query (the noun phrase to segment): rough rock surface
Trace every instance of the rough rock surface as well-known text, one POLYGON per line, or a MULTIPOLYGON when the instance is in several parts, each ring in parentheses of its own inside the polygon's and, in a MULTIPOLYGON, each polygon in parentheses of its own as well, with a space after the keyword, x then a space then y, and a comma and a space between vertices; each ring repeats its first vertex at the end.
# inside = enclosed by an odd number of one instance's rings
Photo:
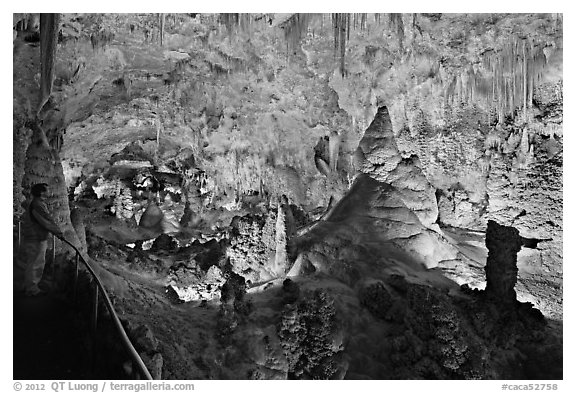
POLYGON ((344 348, 342 340, 342 333, 336 318, 336 312, 333 299, 323 291, 317 290, 312 293, 303 295, 303 299, 296 304, 290 304, 285 306, 282 312, 282 319, 278 331, 281 344, 288 361, 288 379, 341 379, 345 374, 347 367, 347 362, 339 355, 344 348))
POLYGON ((169 277, 169 285, 175 292, 180 300, 185 302, 194 301, 220 299, 220 288, 225 283, 225 279, 220 269, 216 266, 211 266, 206 273, 196 266, 188 267, 181 265, 171 270, 169 277))
POLYGON ((382 263, 382 269, 395 258, 401 258, 409 269, 421 270, 426 267, 436 267, 440 261, 455 258, 457 251, 435 232, 424 227, 420 222, 416 214, 404 204, 403 193, 388 184, 378 182, 366 174, 360 174, 345 197, 339 201, 327 216, 305 235, 295 239, 297 249, 301 250, 309 243, 313 243, 311 250, 306 251, 307 257, 318 271, 328 271, 336 277, 351 283, 357 281, 359 271, 363 268, 363 264, 353 263, 354 259, 373 258, 381 259, 378 255, 388 255, 395 257, 388 260, 382 259, 378 264, 382 263), (347 261, 342 264, 334 262, 331 258, 325 259, 320 255, 327 252, 333 255, 343 252, 342 258, 347 261), (339 232, 344 224, 348 226, 344 233, 339 232), (361 245, 357 249, 351 250, 353 244, 361 245), (324 242, 317 242, 320 237, 324 242))
MULTIPOLYGON (((244 292, 238 284, 247 282, 239 274, 223 273, 218 281, 220 298, 196 296, 192 301, 175 306, 168 315, 160 305, 169 300, 146 285, 131 284, 131 296, 118 300, 119 305, 134 320, 146 322, 154 332, 162 358, 162 377, 184 379, 196 378, 243 379, 334 378, 357 379, 490 379, 561 378, 562 342, 555 327, 548 325, 537 310, 515 301, 504 307, 494 303, 481 293, 462 291, 458 284, 444 277, 438 269, 426 267, 456 258, 454 247, 436 233, 424 227, 413 212, 404 205, 398 191, 363 174, 358 176, 348 194, 319 222, 307 233, 295 239, 298 258, 315 267, 287 280, 274 280, 244 292)), ((206 275, 197 270, 196 275, 190 273, 196 261, 174 268, 174 279, 185 281, 200 295, 208 294, 206 275)), ((254 223, 246 218, 237 220, 236 226, 248 236, 254 223)), ((262 229, 257 222, 254 231, 262 236, 262 229)), ((270 219, 270 228, 274 228, 276 220, 270 219)))
POLYGON ((276 233, 277 215, 272 208, 266 216, 244 217, 239 218, 236 222, 227 252, 233 271, 245 277, 251 284, 266 281, 275 275, 274 264, 276 253, 276 233))
POLYGON ((406 206, 416 213, 423 225, 429 227, 436 222, 438 215, 438 208, 434 189, 430 184, 421 170, 418 157, 402 158, 396 143, 387 107, 380 107, 374 119, 362 137, 355 155, 355 166, 360 172, 368 174, 377 181, 389 183, 398 189, 406 206))

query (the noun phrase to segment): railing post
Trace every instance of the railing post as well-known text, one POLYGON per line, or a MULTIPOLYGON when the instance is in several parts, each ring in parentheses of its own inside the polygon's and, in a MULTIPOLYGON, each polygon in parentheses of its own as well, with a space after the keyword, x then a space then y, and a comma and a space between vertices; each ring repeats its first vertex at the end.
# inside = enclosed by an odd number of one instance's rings
POLYGON ((21 222, 22 221, 18 220, 18 252, 20 252, 21 246, 21 222))
POLYGON ((49 274, 48 272, 46 273, 51 275, 53 280, 55 281, 56 271, 56 263, 55 261, 56 257, 55 248, 56 250, 55 243, 55 237, 56 236, 52 235, 52 242, 51 262, 49 274))
POLYGON ((73 294, 73 298, 74 304, 77 300, 77 290, 78 286, 79 266, 79 254, 77 251, 75 259, 75 268, 73 294))
POLYGON ((97 325, 98 319, 98 304, 99 290, 98 285, 95 285, 94 298, 93 310, 92 321, 92 330, 95 335, 96 332, 97 325))
POLYGON ((96 373, 96 365, 98 357, 96 353, 97 343, 96 336, 96 332, 98 320, 98 304, 100 291, 102 291, 103 300, 104 304, 109 312, 115 327, 120 336, 123 345, 128 351, 130 355, 132 364, 137 366, 137 372, 142 378, 152 380, 152 376, 128 337, 104 287, 100 281, 97 275, 86 260, 82 256, 75 246, 65 239, 61 240, 71 246, 76 252, 76 267, 74 289, 75 297, 78 290, 78 280, 79 262, 83 263, 89 274, 91 274, 94 280, 94 302, 92 306, 90 321, 90 328, 92 331, 92 346, 91 350, 92 354, 92 364, 93 372, 96 373))
POLYGON ((56 256, 56 236, 54 235, 52 235, 52 241, 53 239, 52 245, 52 249, 53 253, 52 254, 53 271, 55 270, 56 256))
POLYGON ((92 315, 92 324, 91 328, 92 332, 92 336, 91 340, 92 346, 92 352, 91 356, 92 360, 92 371, 95 375, 97 364, 97 338, 96 333, 97 335, 98 311, 98 305, 99 289, 97 284, 95 281, 94 297, 92 315))

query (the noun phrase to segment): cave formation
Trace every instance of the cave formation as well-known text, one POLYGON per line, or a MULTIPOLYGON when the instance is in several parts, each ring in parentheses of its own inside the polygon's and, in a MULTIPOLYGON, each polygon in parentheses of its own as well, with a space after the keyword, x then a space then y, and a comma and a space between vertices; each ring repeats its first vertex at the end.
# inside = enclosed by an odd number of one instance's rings
MULTIPOLYGON (((195 14, 13 14, 13 212, 15 229, 32 183, 45 182, 52 185, 48 205, 69 238, 97 270, 132 341, 155 378, 192 380, 199 379, 562 379, 563 265, 563 14, 195 14)), ((67 294, 74 255, 68 246, 56 241, 44 283, 51 288, 48 296, 67 294)), ((133 378, 123 354, 110 349, 109 365, 117 366, 121 378, 133 378)), ((111 330, 102 348, 114 347, 111 330)), ((14 242, 15 281, 19 253, 14 242)))

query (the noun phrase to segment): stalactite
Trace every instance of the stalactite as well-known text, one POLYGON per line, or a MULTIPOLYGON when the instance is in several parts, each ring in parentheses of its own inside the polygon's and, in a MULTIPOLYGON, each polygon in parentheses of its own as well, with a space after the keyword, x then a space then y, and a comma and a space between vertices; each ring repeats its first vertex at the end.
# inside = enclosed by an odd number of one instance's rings
POLYGON ((504 94, 503 82, 504 80, 502 72, 504 67, 502 66, 503 60, 499 57, 496 62, 496 74, 495 78, 496 78, 497 87, 496 92, 497 90, 498 111, 498 115, 499 123, 503 125, 505 118, 505 102, 502 98, 504 94))
POLYGON ((60 24, 60 14, 48 14, 42 13, 40 16, 40 45, 41 67, 40 96, 38 109, 36 113, 40 113, 43 107, 49 99, 52 89, 54 74, 55 61, 57 45, 57 40, 60 24))
POLYGON ((527 97, 527 68, 526 51, 526 47, 525 42, 522 43, 523 65, 522 71, 523 81, 523 103, 524 117, 527 118, 527 101, 526 103, 527 97))
POLYGON ((345 69, 345 63, 346 41, 346 34, 347 26, 349 19, 349 14, 334 13, 336 14, 332 14, 332 19, 334 35, 334 45, 335 55, 339 53, 340 59, 340 69, 342 77, 344 77, 346 72, 345 69))
POLYGON ((457 80, 456 76, 454 76, 451 82, 448 86, 446 93, 447 104, 453 104, 454 100, 455 90, 456 90, 457 80))
POLYGON ((348 14, 346 14, 346 31, 347 35, 346 40, 349 41, 350 39, 351 21, 351 16, 348 12, 348 14))
POLYGON ((338 29, 338 14, 334 13, 332 15, 332 21, 334 40, 334 56, 336 56, 337 50, 339 46, 338 43, 339 38, 338 29))
POLYGON ((469 104, 482 102, 488 111, 494 110, 498 117, 498 122, 503 122, 508 115, 513 118, 518 114, 522 114, 527 120, 529 115, 532 104, 534 90, 541 81, 541 77, 547 66, 546 55, 543 49, 545 44, 531 41, 524 39, 513 38, 499 51, 486 51, 482 56, 478 71, 474 68, 468 68, 460 73, 457 79, 462 82, 455 85, 453 80, 444 82, 444 89, 447 103, 462 100, 469 104))
POLYGON ((162 47, 164 43, 164 39, 165 19, 165 15, 164 13, 160 13, 159 16, 159 32, 160 44, 162 47))
POLYGON ((492 77, 491 79, 492 83, 491 96, 489 101, 490 103, 491 106, 495 100, 496 90, 496 85, 495 70, 493 64, 493 62, 490 63, 491 67, 492 77))
POLYGON ((345 17, 343 14, 339 14, 341 15, 340 28, 340 68, 342 77, 346 76, 345 75, 345 60, 346 42, 345 33, 346 35, 345 21, 345 17))
POLYGON ((390 13, 389 16, 391 27, 395 29, 395 32, 399 41, 399 47, 401 51, 403 50, 404 30, 404 26, 403 21, 402 14, 398 13, 390 13))
POLYGON ((517 101, 517 97, 518 97, 516 85, 516 74, 517 76, 516 69, 517 68, 516 61, 516 41, 512 46, 512 56, 514 60, 513 65, 512 63, 510 72, 511 70, 512 94, 512 105, 513 111, 515 107, 516 109, 517 101))
POLYGON ((311 18, 315 15, 311 14, 304 14, 296 13, 287 20, 279 26, 284 30, 284 37, 287 43, 287 47, 292 50, 300 45, 300 42, 305 35, 307 33, 311 18))
POLYGON ((510 79, 508 79, 507 82, 507 88, 508 94, 507 92, 508 98, 508 104, 509 108, 508 109, 508 113, 513 114, 514 112, 514 91, 512 85, 512 83, 510 79))
POLYGON ((475 102, 476 90, 478 82, 477 81, 477 77, 475 71, 474 73, 474 69, 472 69, 472 79, 470 99, 472 103, 475 102))
POLYGON ((535 52, 534 47, 532 41, 530 44, 530 54, 531 54, 529 58, 528 69, 529 76, 528 81, 528 93, 527 95, 528 109, 532 109, 532 104, 534 85, 534 75, 535 71, 534 62, 534 56, 535 52))
POLYGON ((239 14, 235 13, 222 13, 224 14, 220 14, 220 22, 224 24, 226 27, 229 37, 231 36, 233 30, 239 23, 239 14))

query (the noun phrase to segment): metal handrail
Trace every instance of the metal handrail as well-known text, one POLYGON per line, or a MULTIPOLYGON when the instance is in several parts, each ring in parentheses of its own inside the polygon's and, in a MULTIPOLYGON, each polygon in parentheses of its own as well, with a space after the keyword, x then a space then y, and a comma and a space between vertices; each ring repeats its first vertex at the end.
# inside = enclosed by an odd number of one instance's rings
POLYGON ((97 310, 98 288, 102 292, 102 296, 116 328, 120 336, 122 343, 128 352, 133 361, 136 365, 139 371, 146 379, 151 380, 153 379, 149 371, 128 337, 115 310, 105 289, 98 276, 88 262, 83 257, 77 248, 67 240, 64 238, 59 238, 69 245, 75 250, 77 258, 76 259, 76 264, 80 259, 94 279, 97 285, 97 289, 95 295, 96 302, 94 316, 94 327, 96 326, 97 318, 97 310))
MULTIPOLYGON (((76 247, 63 237, 62 238, 58 237, 60 240, 65 242, 75 250, 76 254, 75 265, 76 263, 74 289, 76 294, 78 274, 78 261, 81 261, 85 266, 96 282, 95 303, 93 313, 93 329, 95 330, 97 322, 97 316, 98 292, 101 291, 103 296, 104 302, 111 316, 114 325, 120 336, 121 341, 125 348, 128 352, 133 363, 135 363, 141 375, 146 379, 153 380, 152 376, 138 353, 134 347, 122 325, 120 320, 102 283, 96 273, 90 265, 84 258, 76 247)), ((18 244, 20 247, 20 221, 18 220, 19 229, 18 232, 18 244)))

